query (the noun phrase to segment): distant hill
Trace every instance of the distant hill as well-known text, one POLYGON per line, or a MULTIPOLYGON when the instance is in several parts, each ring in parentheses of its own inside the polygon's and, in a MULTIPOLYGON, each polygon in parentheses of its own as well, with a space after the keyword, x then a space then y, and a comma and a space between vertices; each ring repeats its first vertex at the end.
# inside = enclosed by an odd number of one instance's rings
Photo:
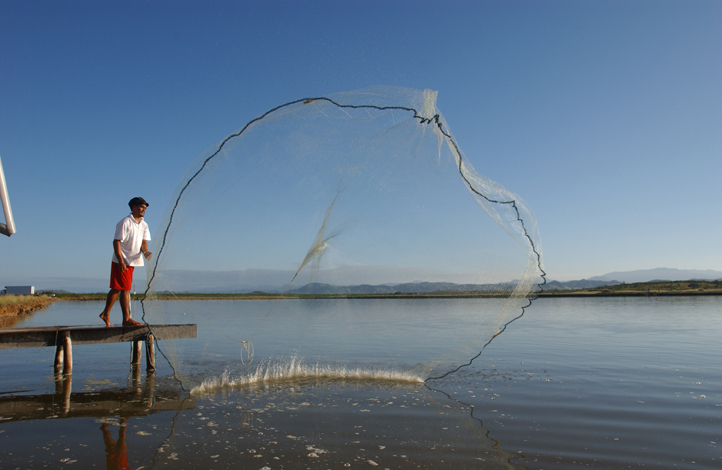
POLYGON ((722 280, 686 280, 684 281, 654 281, 634 283, 623 283, 615 285, 607 285, 598 287, 572 290, 553 289, 538 293, 539 297, 553 297, 557 296, 572 297, 618 297, 641 296, 647 297, 668 296, 693 296, 722 295, 722 280))
POLYGON ((668 268, 658 268, 654 269, 622 272, 613 272, 587 279, 568 281, 561 281, 549 280, 543 287, 543 291, 590 289, 598 287, 619 285, 625 283, 634 283, 658 281, 677 281, 700 280, 722 280, 722 271, 708 270, 684 270, 668 268))
POLYGON ((722 279, 722 271, 710 270, 684 270, 669 268, 657 268, 653 269, 622 272, 613 272, 602 275, 589 278, 588 281, 616 281, 628 283, 656 281, 672 281, 695 280, 715 280, 722 279))
POLYGON ((583 279, 584 280, 568 281, 548 281, 543 287, 543 291, 562 290, 586 289, 621 284, 621 282, 616 280, 608 281, 591 280, 583 279))

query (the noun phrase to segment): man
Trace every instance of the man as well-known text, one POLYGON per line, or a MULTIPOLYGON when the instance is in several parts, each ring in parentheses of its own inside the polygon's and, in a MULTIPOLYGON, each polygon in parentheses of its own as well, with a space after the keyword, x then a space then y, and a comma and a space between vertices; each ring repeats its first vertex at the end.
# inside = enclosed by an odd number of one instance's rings
POLYGON ((131 209, 131 214, 123 219, 117 224, 113 243, 114 253, 111 267, 110 290, 107 296, 106 305, 99 317, 105 322, 107 327, 113 326, 109 320, 109 313, 119 294, 123 318, 123 326, 137 326, 142 324, 131 319, 130 312, 130 292, 132 285, 132 279, 134 267, 144 265, 143 257, 150 260, 152 253, 148 251, 148 246, 147 242, 151 239, 147 223, 143 219, 146 210, 149 205, 142 197, 135 197, 128 202, 131 209))

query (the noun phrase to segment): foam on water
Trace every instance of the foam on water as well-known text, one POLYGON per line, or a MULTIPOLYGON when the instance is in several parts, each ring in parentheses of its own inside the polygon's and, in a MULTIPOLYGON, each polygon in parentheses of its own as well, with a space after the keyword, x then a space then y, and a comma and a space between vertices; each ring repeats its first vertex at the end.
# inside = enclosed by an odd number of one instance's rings
POLYGON ((254 371, 244 375, 233 376, 227 371, 217 377, 212 377, 204 380, 190 391, 191 395, 198 396, 227 389, 295 381, 306 379, 343 380, 362 381, 376 381, 408 383, 424 383, 424 379, 419 375, 412 372, 403 372, 373 368, 365 368, 361 367, 351 368, 336 365, 306 364, 298 358, 293 358, 288 361, 281 361, 258 365, 254 371))

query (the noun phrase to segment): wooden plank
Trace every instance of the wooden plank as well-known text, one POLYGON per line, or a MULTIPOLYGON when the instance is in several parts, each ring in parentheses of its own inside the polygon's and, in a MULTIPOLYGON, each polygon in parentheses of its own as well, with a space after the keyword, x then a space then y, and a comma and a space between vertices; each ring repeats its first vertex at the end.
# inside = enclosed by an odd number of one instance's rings
POLYGON ((63 332, 69 331, 73 345, 108 343, 138 341, 142 341, 149 332, 153 333, 155 340, 190 338, 197 338, 197 324, 177 324, 175 325, 144 325, 132 327, 114 326, 110 327, 100 326, 64 326, 42 327, 12 328, 0 329, 0 349, 8 349, 30 347, 43 347, 54 346, 60 341, 63 332))

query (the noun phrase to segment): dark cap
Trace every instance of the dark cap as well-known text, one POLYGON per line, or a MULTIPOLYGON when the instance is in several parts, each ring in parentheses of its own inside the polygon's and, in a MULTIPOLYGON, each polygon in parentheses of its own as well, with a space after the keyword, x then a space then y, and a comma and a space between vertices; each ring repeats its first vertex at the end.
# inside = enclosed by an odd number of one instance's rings
POLYGON ((128 204, 131 209, 135 206, 146 205, 147 208, 150 205, 141 197, 134 197, 134 198, 130 200, 128 204))

